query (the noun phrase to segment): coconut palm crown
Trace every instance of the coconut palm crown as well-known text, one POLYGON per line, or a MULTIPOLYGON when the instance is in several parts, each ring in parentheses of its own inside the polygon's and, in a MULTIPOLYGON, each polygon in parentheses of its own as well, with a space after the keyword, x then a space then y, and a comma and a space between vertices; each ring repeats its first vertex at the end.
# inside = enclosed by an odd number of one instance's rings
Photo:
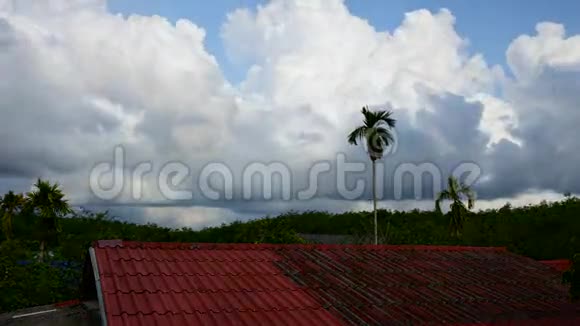
POLYGON ((17 194, 12 191, 10 191, 3 196, 5 197, 0 197, 0 211, 2 215, 2 229, 6 239, 10 240, 12 236, 12 228, 14 216, 23 209, 25 202, 25 197, 21 194, 17 194))
POLYGON ((451 176, 448 179, 448 184, 447 189, 439 193, 435 203, 435 208, 438 213, 442 214, 441 206, 441 202, 447 200, 451 201, 450 208, 451 208, 450 215, 450 227, 452 235, 459 237, 463 229, 463 225, 468 211, 474 207, 475 201, 475 193, 467 186, 461 183, 460 184, 455 177, 451 176), (464 203, 463 200, 467 200, 467 208, 464 203))
POLYGON ((40 217, 42 226, 42 230, 39 235, 40 245, 40 251, 39 260, 42 261, 45 256, 48 242, 56 239, 60 229, 58 219, 71 212, 70 206, 58 184, 52 184, 47 181, 40 180, 34 185, 35 189, 28 194, 29 202, 30 206, 34 208, 40 217))
POLYGON ((394 143, 394 139, 392 131, 396 124, 396 120, 392 118, 392 112, 383 110, 377 111, 371 111, 365 106, 361 111, 364 117, 363 124, 352 131, 348 136, 348 141, 350 144, 357 145, 359 141, 363 141, 366 143, 369 156, 372 161, 382 158, 385 149, 389 146, 394 143))

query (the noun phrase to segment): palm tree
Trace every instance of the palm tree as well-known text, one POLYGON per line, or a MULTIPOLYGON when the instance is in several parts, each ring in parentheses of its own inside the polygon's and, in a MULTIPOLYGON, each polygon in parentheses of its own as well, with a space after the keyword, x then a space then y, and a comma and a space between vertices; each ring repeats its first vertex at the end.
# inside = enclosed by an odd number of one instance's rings
POLYGON ((48 241, 55 239, 59 231, 59 226, 58 219, 71 212, 71 209, 58 184, 52 184, 49 182, 38 179, 37 183, 34 185, 35 189, 28 194, 30 207, 40 216, 41 229, 39 237, 40 243, 40 248, 39 261, 43 261, 44 259, 48 241))
POLYGON ((375 112, 371 111, 365 106, 361 111, 364 117, 363 125, 358 127, 348 135, 348 141, 350 144, 357 145, 358 140, 366 142, 368 153, 372 163, 372 185, 373 199, 374 221, 374 231, 375 245, 378 244, 377 215, 376 180, 375 181, 376 167, 375 161, 382 158, 385 149, 395 141, 391 129, 395 127, 396 120, 391 117, 392 112, 380 110, 375 112))
POLYGON ((450 215, 450 227, 452 235, 459 237, 463 228, 466 212, 474 207, 475 199, 475 193, 467 186, 458 182, 456 178, 451 175, 448 179, 448 188, 439 193, 435 203, 437 212, 441 215, 441 201, 448 200, 452 201, 450 208, 451 208, 450 215), (467 199, 467 207, 463 204, 463 199, 467 199))
POLYGON ((22 209, 24 205, 25 201, 23 194, 16 194, 12 191, 10 191, 2 197, 4 198, 0 197, 0 209, 2 212, 2 229, 7 240, 10 240, 12 235, 12 227, 13 223, 14 215, 22 209))

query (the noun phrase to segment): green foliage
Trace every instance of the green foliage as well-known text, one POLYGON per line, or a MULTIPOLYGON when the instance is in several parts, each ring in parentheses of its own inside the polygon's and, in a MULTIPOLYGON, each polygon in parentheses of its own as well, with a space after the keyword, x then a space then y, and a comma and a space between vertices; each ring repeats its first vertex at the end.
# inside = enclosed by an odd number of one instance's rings
POLYGON ((4 276, 0 281, 0 288, 2 288, 2 296, 0 296, 0 311, 9 311, 25 307, 42 305, 67 300, 73 298, 78 298, 78 287, 75 286, 71 287, 70 279, 74 285, 81 276, 80 271, 73 269, 63 270, 45 263, 36 262, 28 265, 18 265, 3 258, 0 262, 0 272, 4 272, 4 276))
POLYGON ((212 227, 203 229, 199 231, 193 231, 189 229, 184 229, 177 231, 171 231, 169 236, 176 239, 175 241, 200 242, 223 243, 303 243, 303 241, 290 226, 289 220, 283 216, 276 218, 265 218, 243 222, 237 221, 230 224, 224 224, 218 227, 212 227))
POLYGON ((439 193, 435 202, 436 210, 441 215, 441 202, 445 200, 451 201, 450 210, 448 214, 450 218, 450 230, 452 235, 456 237, 460 237, 463 231, 466 217, 469 213, 469 209, 473 208, 475 201, 475 194, 468 186, 459 183, 455 177, 451 176, 448 179, 448 188, 439 193), (463 202, 465 198, 469 205, 466 207, 463 202))
POLYGON ((13 240, 3 242, 0 246, 0 312, 13 310, 31 306, 42 305, 67 300, 73 298, 78 298, 78 283, 81 277, 81 271, 77 268, 64 268, 44 263, 35 262, 25 263, 29 257, 24 244, 13 240))
POLYGON ((347 139, 350 144, 357 145, 358 141, 363 141, 366 143, 368 152, 373 161, 381 158, 385 148, 392 144, 394 141, 394 137, 392 131, 396 124, 396 120, 391 117, 393 112, 381 110, 374 112, 369 110, 367 106, 363 107, 361 112, 364 116, 363 124, 355 129, 348 135, 347 139))
POLYGON ((10 191, 2 197, 0 197, 0 215, 2 219, 2 229, 4 236, 8 239, 12 238, 13 228, 13 219, 15 214, 22 210, 25 204, 25 197, 21 194, 16 194, 10 191))
POLYGON ((572 265, 569 270, 564 273, 563 278, 563 283, 570 284, 570 288, 569 292, 570 294, 570 298, 573 302, 580 301, 580 254, 574 254, 572 261, 572 265))
POLYGON ((59 224, 59 219, 72 211, 68 203, 64 198, 64 194, 57 183, 53 184, 49 182, 38 179, 33 191, 27 194, 27 202, 29 209, 39 217, 38 221, 40 226, 36 231, 37 239, 40 243, 40 248, 38 257, 39 261, 44 261, 48 244, 58 241, 58 234, 61 230, 59 224))
MULTIPOLYGON (((560 202, 513 208, 509 204, 499 209, 467 213, 469 217, 465 220, 462 238, 453 237, 449 232, 449 216, 432 211, 402 211, 377 210, 380 243, 397 244, 460 245, 479 246, 503 246, 515 253, 538 259, 559 259, 569 257, 575 252, 580 252, 580 221, 577 217, 580 212, 580 199, 571 196, 560 202)), ((137 241, 170 242, 253 243, 303 243, 296 233, 351 235, 357 243, 370 243, 374 229, 371 212, 348 212, 337 214, 315 211, 299 212, 289 212, 273 218, 268 217, 244 222, 237 221, 229 224, 197 230, 188 228, 172 229, 152 224, 142 225, 121 221, 105 212, 92 212, 81 210, 59 219, 58 242, 54 242, 49 248, 52 254, 51 260, 73 262, 78 266, 84 262, 87 251, 93 241, 101 239, 119 239, 137 241)), ((21 209, 16 211, 13 221, 13 236, 9 241, 0 233, 0 312, 77 298, 80 279, 80 268, 57 268, 50 263, 34 262, 39 246, 39 239, 35 234, 44 226, 38 209, 21 209), (23 265, 21 261, 30 262, 23 265)), ((577 277, 576 268, 566 276, 573 281, 577 277)))

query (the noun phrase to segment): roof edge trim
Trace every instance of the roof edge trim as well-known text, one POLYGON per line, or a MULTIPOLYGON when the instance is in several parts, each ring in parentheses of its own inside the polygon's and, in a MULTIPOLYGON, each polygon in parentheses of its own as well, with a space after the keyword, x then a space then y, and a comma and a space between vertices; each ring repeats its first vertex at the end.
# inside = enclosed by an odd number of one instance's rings
POLYGON ((104 300, 100 280, 100 275, 99 271, 95 251, 93 247, 89 248, 89 253, 94 276, 95 280, 95 284, 97 295, 101 317, 102 323, 103 326, 107 326, 107 317, 105 309, 104 300))

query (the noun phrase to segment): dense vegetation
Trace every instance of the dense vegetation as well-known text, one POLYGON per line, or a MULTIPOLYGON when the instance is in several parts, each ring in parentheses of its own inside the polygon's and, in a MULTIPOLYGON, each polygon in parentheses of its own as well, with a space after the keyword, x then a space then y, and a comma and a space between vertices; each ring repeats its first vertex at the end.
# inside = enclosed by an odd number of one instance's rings
POLYGON ((564 273, 563 278, 563 283, 570 284, 570 290, 569 292, 571 301, 580 301, 580 254, 574 254, 572 261, 572 265, 570 269, 564 273))
MULTIPOLYGON (((8 311, 24 307, 77 298, 82 265, 88 248, 95 239, 120 239, 142 241, 287 243, 299 243, 303 240, 296 233, 333 234, 349 234, 353 242, 370 243, 374 240, 373 214, 369 212, 349 212, 338 214, 319 212, 291 212, 272 218, 266 218, 245 222, 238 222, 196 231, 188 228, 176 230, 151 224, 139 225, 122 221, 107 214, 84 211, 69 212, 65 207, 57 206, 57 210, 51 210, 52 202, 62 200, 57 193, 55 197, 27 194, 17 196, 18 206, 2 206, 3 227, 0 242, 0 311, 8 311), (67 217, 60 217, 62 212, 68 212, 67 217), (46 249, 45 255, 40 254, 42 248, 46 249)), ((568 197, 560 202, 513 208, 508 204, 499 209, 482 211, 475 213, 467 212, 461 236, 452 235, 449 216, 432 211, 411 211, 407 212, 379 210, 377 215, 380 243, 405 244, 503 246, 514 252, 536 259, 551 259, 570 258, 574 252, 580 252, 580 198, 568 197)), ((53 184, 44 191, 57 191, 53 184)), ((569 274, 569 279, 577 279, 579 274, 569 274)))

